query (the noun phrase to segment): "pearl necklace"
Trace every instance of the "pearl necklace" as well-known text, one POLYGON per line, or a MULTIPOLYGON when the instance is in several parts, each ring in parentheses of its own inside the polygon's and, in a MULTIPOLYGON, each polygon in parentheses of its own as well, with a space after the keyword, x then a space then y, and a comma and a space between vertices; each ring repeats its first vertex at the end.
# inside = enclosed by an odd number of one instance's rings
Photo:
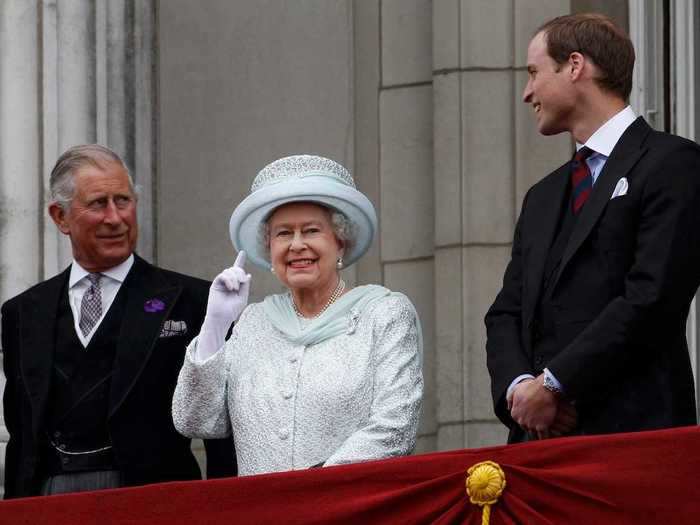
POLYGON ((293 308, 297 316, 304 319, 314 319, 318 317, 326 311, 328 307, 338 299, 345 289, 345 282, 340 278, 338 284, 326 303, 320 311, 316 314, 308 318, 303 315, 298 307, 292 297, 292 302, 293 308))

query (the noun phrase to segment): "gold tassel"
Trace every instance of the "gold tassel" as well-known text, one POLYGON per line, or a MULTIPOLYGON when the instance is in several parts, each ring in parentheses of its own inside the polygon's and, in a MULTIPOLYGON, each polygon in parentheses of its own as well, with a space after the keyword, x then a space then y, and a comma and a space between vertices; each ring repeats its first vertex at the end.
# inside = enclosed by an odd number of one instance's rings
POLYGON ((475 464, 467 470, 468 475, 466 481, 466 491, 471 503, 482 507, 482 525, 489 525, 491 506, 495 504, 498 500, 506 486, 506 481, 504 472, 497 463, 490 461, 486 461, 475 464))

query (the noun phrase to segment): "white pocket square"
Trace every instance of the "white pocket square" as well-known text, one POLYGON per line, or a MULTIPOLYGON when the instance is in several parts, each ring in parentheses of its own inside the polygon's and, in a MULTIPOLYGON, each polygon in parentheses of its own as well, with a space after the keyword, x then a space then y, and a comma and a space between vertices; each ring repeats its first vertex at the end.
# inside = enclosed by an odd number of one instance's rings
POLYGON ((187 333, 187 326, 185 321, 180 321, 166 320, 163 326, 159 335, 159 338, 165 338, 174 336, 183 335, 187 333))
POLYGON ((611 196, 611 200, 615 198, 623 196, 627 194, 628 186, 628 182, 626 178, 622 177, 618 182, 611 196))

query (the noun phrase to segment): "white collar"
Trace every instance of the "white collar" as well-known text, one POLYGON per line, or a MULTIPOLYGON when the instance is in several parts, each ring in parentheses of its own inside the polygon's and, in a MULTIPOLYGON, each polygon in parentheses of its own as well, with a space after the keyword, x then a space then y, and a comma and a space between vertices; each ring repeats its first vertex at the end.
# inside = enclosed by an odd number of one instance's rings
POLYGON ((585 145, 587 147, 597 153, 608 157, 624 132, 637 118, 632 108, 628 105, 623 109, 598 128, 584 144, 576 143, 576 149, 578 150, 585 145))
MULTIPOLYGON (((123 283, 134 262, 134 257, 132 253, 126 260, 116 266, 99 273, 117 281, 123 283)), ((69 288, 71 288, 89 274, 75 259, 73 259, 69 280, 69 288)))

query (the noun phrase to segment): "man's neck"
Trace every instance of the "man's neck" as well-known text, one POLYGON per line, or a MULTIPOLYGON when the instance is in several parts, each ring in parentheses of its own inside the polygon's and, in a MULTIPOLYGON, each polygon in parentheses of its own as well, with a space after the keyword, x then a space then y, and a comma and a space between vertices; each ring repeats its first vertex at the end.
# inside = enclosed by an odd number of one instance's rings
POLYGON ((576 142, 583 144, 604 124, 627 106, 626 102, 616 96, 606 95, 602 95, 582 102, 577 108, 577 114, 570 131, 576 142))

